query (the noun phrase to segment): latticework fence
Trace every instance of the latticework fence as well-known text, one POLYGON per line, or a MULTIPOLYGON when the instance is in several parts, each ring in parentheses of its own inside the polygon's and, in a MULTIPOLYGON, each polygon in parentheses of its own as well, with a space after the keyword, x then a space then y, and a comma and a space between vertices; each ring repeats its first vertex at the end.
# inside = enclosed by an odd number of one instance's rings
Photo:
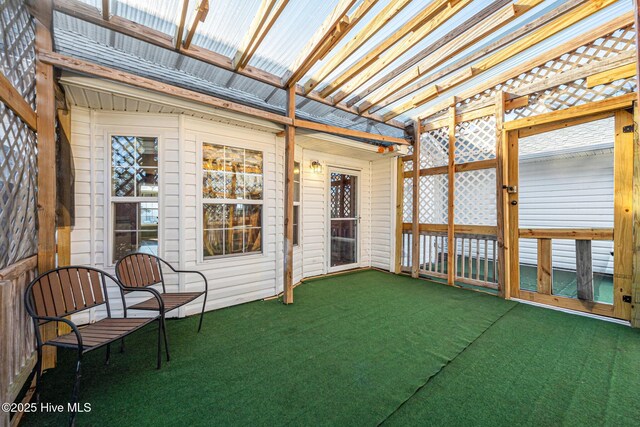
MULTIPOLYGON (((0 102, 0 142, 2 146, 2 153, 0 157, 0 223, 0 269, 37 252, 37 223, 36 200, 37 194, 36 135, 25 123, 6 106, 0 102)), ((17 0, 0 0, 0 24, 3 30, 0 34, 0 68, 2 72, 31 106, 35 107, 35 53, 34 44, 35 32, 34 25, 23 1, 17 0)))

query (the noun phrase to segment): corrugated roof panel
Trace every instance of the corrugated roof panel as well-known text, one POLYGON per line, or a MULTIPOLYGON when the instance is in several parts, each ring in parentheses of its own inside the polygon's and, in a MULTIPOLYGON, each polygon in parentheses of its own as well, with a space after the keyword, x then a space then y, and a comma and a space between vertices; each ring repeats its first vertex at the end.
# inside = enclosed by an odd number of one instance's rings
POLYGON ((198 25, 193 41, 193 44, 213 51, 228 57, 233 58, 250 26, 254 16, 257 12, 260 6, 261 0, 216 0, 210 2, 210 9, 205 22, 198 25))
MULTIPOLYGON (((111 2, 111 13, 173 36, 175 33, 180 20, 183 0, 157 0, 153 1, 143 0, 117 0, 111 2)), ((193 13, 192 8, 189 6, 189 14, 193 13)))
POLYGON ((340 0, 290 0, 286 7, 255 53, 249 64, 281 77, 287 72, 317 30, 331 13, 340 0))

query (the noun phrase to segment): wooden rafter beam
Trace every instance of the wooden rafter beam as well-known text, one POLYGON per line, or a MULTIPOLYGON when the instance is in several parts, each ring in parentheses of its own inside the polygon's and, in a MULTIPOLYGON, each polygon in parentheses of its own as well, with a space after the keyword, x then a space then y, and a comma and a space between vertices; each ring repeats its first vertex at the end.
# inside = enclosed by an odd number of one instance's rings
POLYGON ((91 62, 46 50, 37 51, 41 61, 61 69, 75 72, 109 80, 128 85, 211 106, 259 118, 283 125, 293 125, 297 127, 341 135, 397 144, 409 144, 403 138, 399 138, 349 129, 302 120, 294 120, 286 116, 233 102, 209 95, 171 85, 123 71, 99 65, 91 62))
POLYGON ((419 63, 423 59, 431 55, 439 49, 469 30, 469 29, 490 16, 502 7, 510 3, 513 0, 495 0, 489 5, 477 13, 472 17, 427 47, 402 64, 367 86, 367 88, 347 101, 345 105, 350 106, 354 105, 403 73, 419 63))
POLYGON ((508 33, 504 36, 481 49, 467 55, 442 69, 407 86, 398 90, 384 99, 381 99, 376 102, 364 102, 361 108, 362 113, 366 108, 371 112, 375 112, 396 102, 436 81, 441 79, 454 72, 463 68, 489 54, 515 41, 551 21, 557 17, 567 13, 588 0, 569 0, 569 1, 554 9, 542 16, 517 29, 508 33))
POLYGON ((381 142, 392 143, 402 145, 411 145, 408 141, 403 138, 400 138, 382 135, 374 134, 368 132, 344 128, 318 123, 300 119, 295 119, 295 127, 340 135, 358 138, 369 139, 381 142))
POLYGON ((432 18, 426 22, 383 54, 379 56, 369 65, 344 85, 341 91, 334 95, 332 100, 334 103, 339 102, 351 94, 369 80, 374 77, 381 71, 425 38, 459 12, 473 0, 462 0, 454 4, 451 3, 432 18))
MULTIPOLYGON (((531 70, 535 67, 557 58, 566 53, 574 50, 610 33, 633 23, 633 12, 629 12, 585 33, 580 35, 557 46, 544 52, 536 57, 522 63, 494 77, 485 81, 478 85, 457 94, 457 98, 464 100, 484 91, 492 88, 508 80, 531 70)), ((447 107, 448 103, 444 101, 424 111, 421 115, 424 118, 428 117, 447 107)))
POLYGON ((214 107, 237 112, 260 118, 284 125, 292 124, 291 119, 275 113, 265 111, 194 91, 167 84, 130 73, 99 65, 91 62, 50 51, 38 51, 41 61, 61 69, 76 72, 133 86, 208 105, 214 107))
POLYGON ((404 63, 376 83, 375 87, 369 87, 349 101, 346 105, 352 105, 368 96, 367 102, 360 106, 360 110, 366 110, 399 91, 402 88, 408 85, 469 47, 511 22, 544 0, 538 0, 530 6, 524 7, 513 4, 509 4, 496 10, 496 6, 504 5, 505 0, 500 0, 487 7, 484 13, 476 15, 434 44, 438 43, 443 40, 449 41, 434 50, 427 48, 408 61, 416 64, 409 70, 404 63), (392 80, 394 81, 381 90, 371 93, 392 80), (422 58, 419 62, 415 63, 415 57, 422 58), (446 38, 451 34, 455 34, 454 38, 446 38), (478 19, 479 15, 484 18, 478 19))
MULTIPOLYGON (((427 5, 421 12, 400 27, 390 36, 379 43, 356 62, 334 79, 320 91, 320 96, 326 98, 352 79, 368 67, 372 65, 381 55, 397 43, 414 32, 417 31, 431 20, 441 11, 449 6, 448 0, 434 0, 427 5)), ((468 3, 469 0, 460 0, 468 3)))
POLYGON ((459 71, 446 79, 428 87, 423 91, 384 115, 384 118, 391 119, 412 109, 423 105, 437 96, 462 84, 490 69, 506 60, 511 58, 518 54, 599 11, 616 2, 616 0, 602 0, 595 2, 587 2, 574 9, 572 13, 564 15, 556 19, 510 45, 490 55, 468 67, 459 71))
POLYGON ((281 14, 288 3, 288 0, 263 0, 244 39, 235 56, 233 62, 234 69, 245 68, 270 30, 281 14))
POLYGON ((350 56, 379 31, 392 19, 406 7, 412 0, 400 0, 390 3, 384 8, 370 21, 347 43, 337 52, 329 58, 326 62, 304 85, 304 89, 307 93, 311 91, 350 56))
POLYGON ((182 44, 183 39, 186 20, 188 10, 189 0, 182 0, 182 4, 179 24, 176 29, 176 33, 174 37, 174 45, 176 50, 179 50, 182 44))
POLYGON ((0 71, 0 100, 16 114, 23 121, 33 130, 36 131, 37 127, 36 116, 35 112, 22 96, 14 87, 8 79, 0 71))
MULTIPOLYGON (((229 71, 233 71, 241 75, 278 88, 283 88, 281 78, 265 71, 248 65, 245 69, 234 70, 231 59, 215 52, 194 45, 187 49, 175 49, 175 39, 162 32, 118 16, 112 16, 109 21, 103 20, 99 10, 92 6, 77 0, 54 0, 54 6, 55 10, 65 14, 153 45, 163 48, 176 51, 186 56, 229 71)), ((321 98, 315 93, 304 94, 301 86, 295 86, 296 93, 323 104, 333 106, 330 101, 321 98)), ((362 117, 382 123, 382 115, 363 113, 362 117)), ((386 121, 386 124, 397 128, 404 129, 406 125, 398 120, 386 121)), ((335 105, 334 107, 350 113, 358 115, 358 110, 354 108, 349 108, 343 105, 335 105)))
POLYGON ((314 66, 316 62, 324 58, 329 51, 346 36, 346 35, 366 14, 379 0, 364 0, 362 4, 349 16, 346 15, 356 1, 344 1, 336 6, 331 14, 320 27, 294 62, 291 68, 295 71, 289 76, 286 76, 284 80, 287 87, 294 85, 314 66))
POLYGON ((197 27, 200 22, 204 22, 208 14, 209 10, 209 0, 201 0, 197 7, 194 15, 193 20, 190 25, 182 47, 186 50, 191 46, 191 43, 196 31, 197 27))

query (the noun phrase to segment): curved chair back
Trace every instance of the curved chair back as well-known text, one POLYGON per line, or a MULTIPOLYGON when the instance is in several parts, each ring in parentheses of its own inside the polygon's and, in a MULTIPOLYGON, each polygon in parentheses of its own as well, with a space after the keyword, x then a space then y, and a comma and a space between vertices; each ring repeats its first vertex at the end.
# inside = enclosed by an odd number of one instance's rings
POLYGON ((162 284, 164 290, 164 284, 160 259, 154 255, 139 253, 134 253, 126 256, 117 262, 116 267, 116 274, 121 283, 128 287, 145 287, 157 284, 162 284))
MULTIPOLYGON (((117 282, 116 278, 96 268, 71 266, 54 269, 40 275, 29 284, 25 291, 25 305, 28 313, 33 317, 62 317, 93 307, 106 303, 108 316, 110 316, 110 308, 107 293, 105 275, 117 282)), ((46 320, 40 320, 40 323, 46 323, 46 320)))

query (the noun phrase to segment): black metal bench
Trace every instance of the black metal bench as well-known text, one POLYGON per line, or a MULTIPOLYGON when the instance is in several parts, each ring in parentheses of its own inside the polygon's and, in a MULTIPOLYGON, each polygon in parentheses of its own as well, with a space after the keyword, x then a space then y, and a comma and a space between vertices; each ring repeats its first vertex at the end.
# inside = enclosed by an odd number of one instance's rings
MULTIPOLYGON (((73 266, 55 269, 40 275, 27 286, 25 293, 25 309, 34 321, 37 350, 36 379, 36 397, 39 402, 42 361, 42 348, 47 345, 77 350, 77 358, 75 380, 72 395, 72 403, 77 403, 78 398, 82 356, 86 353, 107 345, 106 364, 110 360, 110 344, 154 321, 158 321, 158 335, 157 368, 161 368, 161 341, 164 334, 166 348, 166 332, 160 315, 149 318, 127 318, 127 309, 124 296, 124 288, 116 278, 103 271, 89 267, 77 267, 73 266), (105 304, 108 317, 85 326, 78 326, 64 317, 105 304), (118 285, 124 310, 122 318, 114 318, 111 314, 111 306, 107 291, 106 277, 118 285), (49 322, 65 323, 72 331, 44 341, 38 327, 49 322)), ((156 290, 148 288, 135 290, 150 293, 154 302, 164 310, 162 298, 156 290)), ((70 424, 74 424, 75 412, 70 414, 70 424)))

